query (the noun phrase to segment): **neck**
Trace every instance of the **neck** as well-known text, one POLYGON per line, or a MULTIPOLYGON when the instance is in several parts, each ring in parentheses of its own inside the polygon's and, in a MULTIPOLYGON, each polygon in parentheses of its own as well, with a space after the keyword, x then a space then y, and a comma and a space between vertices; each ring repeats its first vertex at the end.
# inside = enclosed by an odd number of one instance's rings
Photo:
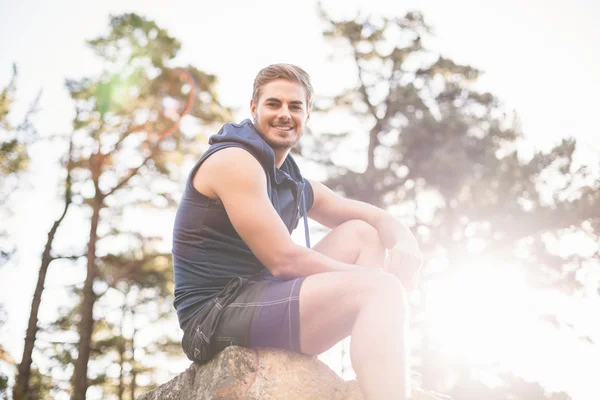
POLYGON ((276 168, 280 168, 281 167, 290 151, 290 149, 282 150, 274 149, 275 160, 275 164, 276 168))

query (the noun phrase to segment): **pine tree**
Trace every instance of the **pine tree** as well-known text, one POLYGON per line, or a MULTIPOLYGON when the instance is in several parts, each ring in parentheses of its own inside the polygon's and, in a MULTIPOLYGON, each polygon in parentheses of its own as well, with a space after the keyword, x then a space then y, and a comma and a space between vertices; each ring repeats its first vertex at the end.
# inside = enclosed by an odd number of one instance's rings
MULTIPOLYGON (((13 65, 13 75, 8 85, 0 90, 0 205, 2 209, 0 216, 5 221, 9 216, 9 198, 18 187, 20 174, 27 169, 29 159, 28 148, 36 137, 36 132, 33 122, 41 92, 31 104, 29 109, 16 125, 14 123, 17 118, 14 114, 14 105, 17 100, 17 83, 18 73, 16 65, 13 65)), ((0 229, 0 266, 7 262, 14 250, 3 225, 0 229)))
MULTIPOLYGON (((327 118, 339 116, 335 131, 313 132, 303 144, 302 155, 325 167, 328 178, 326 184, 346 196, 384 207, 405 220, 417 235, 427 258, 445 258, 448 267, 435 273, 435 277, 452 276, 472 254, 470 250, 476 237, 486 257, 496 259, 500 265, 519 264, 525 266, 533 284, 559 290, 575 291, 582 285, 574 276, 584 260, 579 256, 564 258, 550 251, 546 243, 548 236, 559 239, 566 233, 583 230, 592 238, 598 238, 600 183, 584 168, 577 168, 573 159, 577 143, 569 138, 547 152, 538 152, 527 158, 518 152, 518 142, 524 139, 516 115, 507 111, 493 94, 479 91, 476 86, 480 71, 468 65, 462 65, 427 48, 432 31, 419 12, 411 12, 400 18, 358 15, 354 20, 334 20, 321 8, 321 16, 326 25, 324 35, 336 48, 334 62, 352 66, 355 78, 339 95, 316 102, 316 113, 324 112, 327 118)), ((452 368, 442 363, 432 346, 428 346, 428 326, 418 326, 424 337, 420 354, 425 388, 444 390, 444 373, 452 368)), ((424 310, 415 309, 413 319, 418 325, 424 310)), ((422 279, 432 278, 426 264, 422 279)), ((469 380, 467 370, 460 378, 469 380)))
MULTIPOLYGON (((91 340, 88 378, 89 386, 101 391, 103 398, 134 399, 141 393, 156 388, 155 374, 158 365, 163 365, 165 359, 182 357, 179 340, 160 331, 167 321, 172 321, 173 284, 171 255, 155 251, 159 240, 137 237, 145 242, 119 254, 108 254, 98 259, 99 274, 97 287, 98 293, 94 311, 97 318, 91 340)), ((76 334, 75 328, 81 320, 77 305, 61 309, 61 316, 44 329, 41 340, 45 345, 43 350, 54 366, 46 374, 58 378, 58 371, 69 371, 77 355, 77 345, 68 339, 76 334)), ((69 390, 69 380, 56 378, 53 385, 56 394, 69 390)), ((78 300, 82 297, 82 289, 74 288, 72 296, 78 300)))
MULTIPOLYGON (((74 365, 71 394, 73 399, 84 399, 89 384, 102 383, 88 380, 88 364, 97 343, 94 337, 98 298, 102 297, 101 291, 109 287, 107 269, 118 260, 110 259, 109 254, 117 254, 121 261, 135 264, 143 245, 136 249, 121 245, 147 235, 143 228, 135 232, 124 232, 120 225, 129 215, 142 212, 150 216, 144 221, 151 222, 153 215, 174 206, 181 175, 180 166, 187 158, 198 154, 205 139, 204 131, 213 131, 216 125, 231 119, 230 110, 220 104, 215 91, 216 77, 205 73, 193 66, 183 68, 171 66, 181 44, 153 22, 135 14, 111 16, 108 34, 86 42, 106 68, 99 76, 67 80, 66 86, 75 104, 75 115, 69 153, 66 157, 65 210, 49 233, 32 307, 23 359, 14 391, 16 400, 32 394, 33 370, 31 366, 38 327, 37 314, 41 303, 46 271, 51 262, 58 258, 73 258, 54 254, 53 241, 61 235, 62 228, 58 229, 69 208, 76 207, 89 215, 80 223, 89 224, 89 233, 85 253, 87 275, 82 288, 78 291, 81 301, 73 316, 77 324, 78 341, 75 349, 69 342, 56 341, 54 354, 62 361, 74 365), (178 126, 186 114, 186 130, 178 126)), ((129 360, 134 375, 144 373, 145 369, 135 360, 129 360)), ((157 286, 165 279, 151 274, 157 286)), ((125 314, 130 315, 136 311, 130 303, 125 314)), ((63 381, 53 390, 66 390, 63 381)), ((136 385, 134 380, 130 393, 134 394, 136 385)), ((158 250, 144 248, 152 255, 158 250)))
POLYGON ((202 128, 231 118, 229 110, 221 106, 214 90, 217 78, 189 65, 185 70, 166 66, 179 52, 180 43, 154 23, 135 14, 127 14, 111 18, 109 35, 88 41, 89 45, 108 67, 99 79, 69 80, 67 86, 76 105, 76 116, 74 122, 77 159, 74 164, 74 171, 80 178, 75 187, 91 211, 89 239, 87 249, 87 276, 84 283, 80 308, 79 341, 74 373, 72 399, 84 399, 88 385, 87 373, 94 329, 94 306, 98 297, 95 289, 101 278, 99 263, 101 241, 114 223, 111 219, 136 207, 141 202, 152 202, 155 208, 169 207, 173 202, 171 196, 174 178, 178 176, 178 161, 181 154, 197 144, 196 137, 185 136, 179 129, 171 129, 179 123, 179 116, 188 111, 202 128))

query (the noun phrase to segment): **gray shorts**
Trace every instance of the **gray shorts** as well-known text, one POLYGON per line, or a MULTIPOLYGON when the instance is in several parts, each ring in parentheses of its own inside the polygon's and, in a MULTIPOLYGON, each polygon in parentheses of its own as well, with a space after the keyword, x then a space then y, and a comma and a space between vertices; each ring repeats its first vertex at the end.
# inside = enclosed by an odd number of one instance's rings
POLYGON ((185 327, 182 342, 184 352, 190 360, 200 363, 205 363, 226 347, 232 345, 247 347, 274 347, 300 353, 299 294, 304 278, 299 278, 287 281, 275 280, 266 280, 254 281, 241 278, 234 278, 218 295, 193 316, 185 327))

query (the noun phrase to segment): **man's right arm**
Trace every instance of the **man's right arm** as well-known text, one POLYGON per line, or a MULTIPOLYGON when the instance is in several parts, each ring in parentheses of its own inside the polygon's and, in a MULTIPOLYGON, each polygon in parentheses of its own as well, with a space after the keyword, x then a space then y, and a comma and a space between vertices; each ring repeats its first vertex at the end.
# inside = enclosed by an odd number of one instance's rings
POLYGON ((233 147, 218 151, 205 160, 194 179, 194 186, 204 194, 207 190, 219 198, 223 204, 234 228, 262 264, 278 279, 290 279, 324 272, 341 271, 373 271, 373 269, 339 262, 315 251, 296 244, 292 240, 286 227, 269 200, 265 173, 259 162, 248 152, 240 148, 233 147))

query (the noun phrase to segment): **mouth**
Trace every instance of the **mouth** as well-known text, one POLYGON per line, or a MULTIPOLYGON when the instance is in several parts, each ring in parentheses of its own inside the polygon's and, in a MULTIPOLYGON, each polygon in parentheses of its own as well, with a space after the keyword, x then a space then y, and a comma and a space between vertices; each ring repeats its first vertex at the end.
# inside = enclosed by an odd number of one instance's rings
POLYGON ((274 128, 279 131, 284 132, 289 132, 294 129, 294 127, 289 125, 275 125, 271 124, 270 126, 274 128))

